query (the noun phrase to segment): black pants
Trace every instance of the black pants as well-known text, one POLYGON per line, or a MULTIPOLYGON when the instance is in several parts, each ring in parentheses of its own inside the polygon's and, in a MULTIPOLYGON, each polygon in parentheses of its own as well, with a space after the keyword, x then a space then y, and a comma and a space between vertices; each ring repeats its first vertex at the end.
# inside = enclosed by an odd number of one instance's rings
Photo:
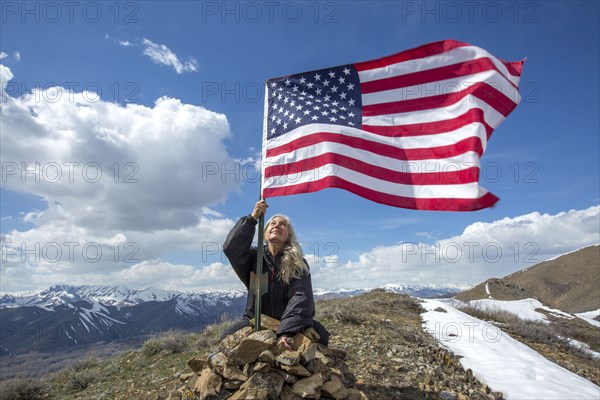
MULTIPOLYGON (((246 317, 233 323, 228 327, 224 331, 220 338, 221 341, 227 336, 232 334, 245 327, 250 326, 250 322, 246 317)), ((329 346, 328 345, 330 334, 322 324, 318 320, 313 320, 313 329, 320 335, 319 343, 325 346, 329 346)))

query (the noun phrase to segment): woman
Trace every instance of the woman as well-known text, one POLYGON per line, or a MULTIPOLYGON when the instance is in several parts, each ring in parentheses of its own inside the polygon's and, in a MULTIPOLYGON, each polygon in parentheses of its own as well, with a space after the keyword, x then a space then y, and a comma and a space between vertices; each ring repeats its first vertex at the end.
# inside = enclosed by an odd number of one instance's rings
MULTIPOLYGON (((319 342, 327 347, 329 332, 318 322, 313 319, 315 313, 310 272, 296 237, 293 227, 288 218, 282 215, 275 215, 266 222, 264 233, 265 243, 263 261, 263 270, 268 276, 267 292, 261 298, 261 313, 281 321, 276 333, 280 344, 289 349, 287 338, 312 326, 320 336, 319 342)), ((248 290, 250 288, 251 272, 256 273, 257 249, 250 246, 254 236, 258 218, 266 212, 267 205, 265 200, 260 200, 256 204, 251 214, 240 219, 229 233, 224 244, 224 252, 238 276, 248 290)), ((255 294, 249 290, 244 318, 227 329, 223 337, 249 325, 249 320, 255 316, 255 294)))

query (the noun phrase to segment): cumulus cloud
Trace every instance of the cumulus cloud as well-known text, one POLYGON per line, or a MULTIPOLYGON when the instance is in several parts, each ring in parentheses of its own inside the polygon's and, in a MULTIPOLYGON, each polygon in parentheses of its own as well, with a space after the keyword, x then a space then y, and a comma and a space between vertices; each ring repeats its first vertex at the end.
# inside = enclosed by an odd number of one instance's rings
POLYGON ((600 206, 595 206, 585 210, 573 210, 552 215, 535 212, 525 215, 487 223, 480 222, 469 225, 461 235, 436 241, 432 243, 403 243, 393 246, 380 246, 360 255, 357 259, 341 263, 335 258, 317 260, 316 267, 311 267, 313 274, 313 286, 323 288, 353 288, 376 287, 391 283, 418 284, 475 284, 492 277, 502 277, 526 267, 578 248, 599 243, 600 206))
POLYGON ((35 226, 31 230, 6 232, 3 237, 1 276, 3 290, 21 289, 17 286, 56 282, 103 282, 108 274, 115 274, 150 259, 160 259, 167 251, 200 250, 205 243, 221 243, 233 222, 210 210, 210 206, 223 201, 229 192, 239 190, 239 180, 221 178, 220 168, 231 171, 238 162, 227 151, 224 142, 231 134, 226 116, 168 97, 159 98, 152 107, 133 104, 122 105, 103 101, 93 93, 76 93, 60 87, 37 89, 16 99, 6 93, 6 83, 14 77, 9 68, 0 65, 2 95, 0 128, 2 132, 2 184, 5 189, 42 197, 48 205, 46 209, 27 213, 22 220, 35 226), (24 257, 22 250, 31 252, 24 257))
POLYGON ((150 58, 153 62, 171 67, 175 70, 178 75, 187 72, 196 72, 198 69, 198 63, 193 57, 189 57, 187 60, 183 61, 164 44, 158 44, 153 42, 148 39, 143 39, 142 44, 145 47, 143 53, 150 58))

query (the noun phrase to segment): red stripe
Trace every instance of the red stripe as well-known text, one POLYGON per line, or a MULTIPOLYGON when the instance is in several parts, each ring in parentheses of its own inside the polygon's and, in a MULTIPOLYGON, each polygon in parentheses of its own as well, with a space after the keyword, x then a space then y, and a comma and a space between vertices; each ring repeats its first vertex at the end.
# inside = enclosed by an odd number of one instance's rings
POLYGON ((440 185, 474 183, 478 181, 479 173, 479 168, 473 167, 462 170, 450 170, 442 172, 403 172, 374 165, 341 154, 328 152, 315 157, 287 164, 277 165, 267 167, 264 172, 266 178, 270 178, 276 176, 282 176, 291 175, 290 180, 298 179, 298 175, 310 170, 313 175, 315 170, 329 164, 334 164, 333 170, 326 173, 335 173, 335 166, 340 166, 377 179, 388 181, 393 183, 409 185, 440 185))
POLYGON ((363 106, 363 116, 375 116, 399 113, 404 113, 439 108, 452 105, 460 101, 470 95, 477 97, 484 101, 505 117, 516 107, 516 103, 495 88, 484 82, 478 82, 472 86, 461 91, 457 92, 420 98, 400 101, 377 104, 363 106))
POLYGON ((366 70, 385 67, 385 66, 406 61, 428 57, 447 52, 456 48, 467 46, 471 46, 469 44, 453 40, 446 40, 427 44, 411 49, 389 56, 384 57, 374 60, 364 62, 356 63, 355 67, 359 72, 366 70))
POLYGON ((489 192, 480 198, 476 199, 452 198, 413 198, 393 195, 380 192, 357 185, 335 176, 329 176, 317 181, 283 187, 271 188, 263 188, 263 196, 266 198, 320 191, 321 190, 330 187, 338 188, 346 190, 370 200, 386 205, 412 209, 446 211, 473 211, 493 206, 499 199, 489 192))
POLYGON ((483 109, 474 108, 461 115, 453 119, 441 120, 432 122, 390 126, 362 125, 362 130, 383 136, 390 137, 401 137, 418 136, 450 132, 458 129, 464 126, 474 123, 479 123, 483 125, 486 131, 488 140, 493 132, 493 128, 485 122, 483 109))
MULTIPOLYGON (((454 78, 467 76, 486 71, 494 70, 506 78, 511 85, 516 88, 516 87, 493 63, 489 58, 480 58, 437 68, 386 78, 361 83, 361 90, 362 94, 366 94, 424 84, 446 80, 454 78)), ((450 90, 455 87, 449 87, 450 90)))
POLYGON ((453 157, 469 151, 475 151, 480 157, 483 153, 483 147, 481 141, 478 137, 470 137, 450 145, 427 148, 422 148, 404 149, 397 147, 375 142, 360 138, 325 132, 320 132, 301 137, 274 148, 268 148, 266 152, 266 157, 272 157, 291 152, 306 147, 315 145, 324 142, 329 142, 342 144, 353 148, 365 150, 380 155, 400 160, 414 160, 437 159, 453 157))

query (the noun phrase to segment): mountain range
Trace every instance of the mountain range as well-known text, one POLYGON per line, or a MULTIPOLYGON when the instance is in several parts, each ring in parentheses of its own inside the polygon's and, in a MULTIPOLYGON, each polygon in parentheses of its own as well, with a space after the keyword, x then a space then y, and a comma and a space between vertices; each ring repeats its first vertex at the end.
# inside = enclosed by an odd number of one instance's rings
MULTIPOLYGON (((219 320, 225 314, 232 318, 241 317, 246 301, 246 292, 241 290, 188 292, 150 288, 146 289, 134 289, 123 286, 99 285, 73 286, 69 285, 56 285, 43 290, 0 294, 0 356, 25 353, 33 351, 44 352, 64 350, 78 346, 116 341, 138 342, 153 333, 174 329, 185 330, 200 330, 205 326, 219 320)), ((449 285, 445 286, 417 285, 386 285, 385 290, 425 298, 449 296, 464 290, 464 286, 449 285)), ((371 289, 341 289, 337 290, 315 290, 315 299, 339 298, 358 295, 371 289)))

